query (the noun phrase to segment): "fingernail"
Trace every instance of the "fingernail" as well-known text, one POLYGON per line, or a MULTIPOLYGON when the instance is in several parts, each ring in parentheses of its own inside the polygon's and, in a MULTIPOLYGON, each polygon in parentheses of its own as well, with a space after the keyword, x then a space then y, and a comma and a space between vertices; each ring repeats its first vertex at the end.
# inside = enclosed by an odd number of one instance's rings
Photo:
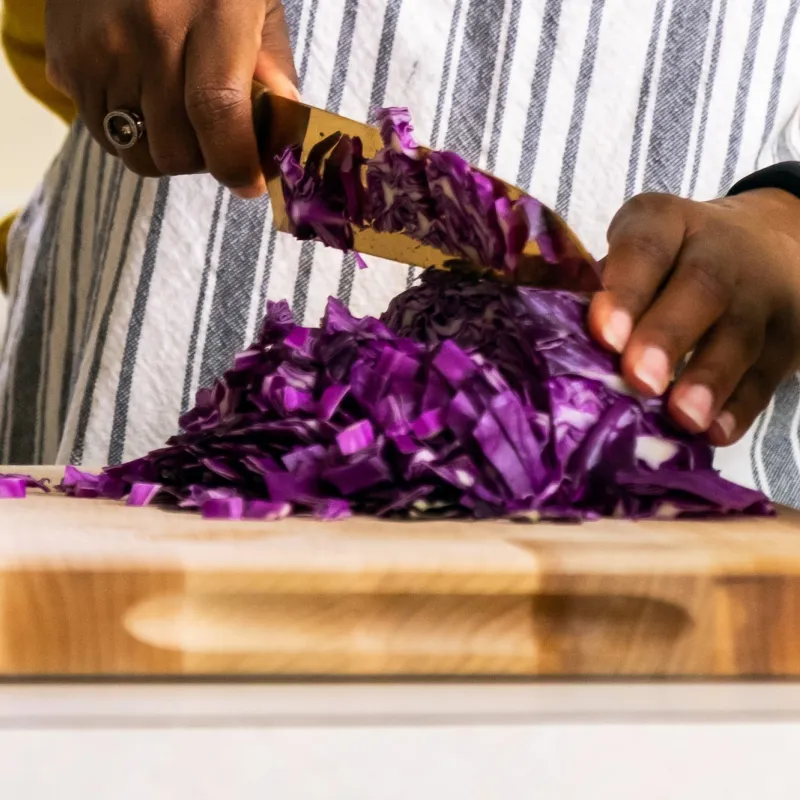
POLYGON ((607 321, 603 329, 603 336, 607 344, 616 351, 621 353, 627 344, 632 330, 632 320, 628 312, 616 309, 611 312, 607 321))
POLYGON ((644 350, 633 371, 636 377, 657 395, 663 394, 668 386, 670 373, 668 357, 664 351, 656 347, 649 347, 644 350))
POLYGON ((714 425, 719 428, 726 442, 729 442, 732 438, 736 430, 736 420, 733 414, 728 411, 724 411, 714 420, 714 425))
POLYGON ((694 423, 698 430, 703 431, 707 430, 711 423, 711 417, 714 401, 713 394, 708 387, 701 385, 695 385, 688 388, 677 401, 676 405, 685 416, 694 423))

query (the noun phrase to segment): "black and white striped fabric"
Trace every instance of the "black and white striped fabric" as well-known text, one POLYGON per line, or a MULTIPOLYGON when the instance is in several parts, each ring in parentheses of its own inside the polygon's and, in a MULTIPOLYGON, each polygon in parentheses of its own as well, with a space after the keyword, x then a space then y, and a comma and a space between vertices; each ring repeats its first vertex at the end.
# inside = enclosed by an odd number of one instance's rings
MULTIPOLYGON (((529 190, 567 216, 595 253, 603 252, 607 223, 626 198, 647 189, 706 199, 725 192, 734 179, 775 161, 800 158, 800 51, 799 0, 329 0, 285 0, 304 100, 362 120, 380 105, 410 105, 421 140, 453 150, 529 190)), ((11 310, 0 365, 0 463, 71 462, 97 465, 134 457, 164 442, 199 386, 207 385, 251 338, 267 298, 291 300, 297 319, 316 322, 329 295, 338 295, 357 313, 378 313, 411 277, 407 268, 370 259, 371 270, 355 270, 352 258, 273 232, 268 201, 240 202, 206 176, 146 181, 124 171, 76 123, 51 170, 15 228, 10 242, 11 310)), ((745 484, 756 484, 780 499, 800 504, 800 380, 789 380, 743 443, 718 455, 725 473, 745 484)))

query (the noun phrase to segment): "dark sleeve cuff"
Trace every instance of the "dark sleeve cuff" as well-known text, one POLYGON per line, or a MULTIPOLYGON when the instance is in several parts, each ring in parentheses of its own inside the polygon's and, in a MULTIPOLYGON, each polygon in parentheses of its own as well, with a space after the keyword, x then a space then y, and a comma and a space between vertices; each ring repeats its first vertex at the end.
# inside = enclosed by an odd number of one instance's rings
POLYGON ((748 191, 765 188, 775 188, 780 189, 800 198, 800 162, 793 161, 780 163, 767 167, 752 174, 737 182, 728 192, 728 196, 736 195, 748 191))

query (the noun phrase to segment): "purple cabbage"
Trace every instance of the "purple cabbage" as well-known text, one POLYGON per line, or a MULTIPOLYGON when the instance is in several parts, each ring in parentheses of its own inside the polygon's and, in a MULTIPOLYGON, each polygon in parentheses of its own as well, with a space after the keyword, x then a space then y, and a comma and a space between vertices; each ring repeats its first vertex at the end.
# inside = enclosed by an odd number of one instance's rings
POLYGON ((141 507, 146 506, 153 502, 162 489, 162 485, 157 483, 149 483, 137 482, 132 485, 128 494, 127 503, 130 506, 141 507))
POLYGON ((21 499, 27 497, 27 488, 39 489, 48 494, 51 490, 47 479, 37 479, 29 475, 14 473, 0 473, 0 499, 21 499))
POLYGON ((22 477, 15 477, 5 476, 0 478, 0 500, 11 499, 25 499, 27 492, 27 481, 22 477))
POLYGON ((161 449, 93 477, 71 467, 64 478, 65 491, 80 496, 116 496, 129 492, 146 498, 159 489, 159 497, 212 518, 276 520, 297 512, 323 519, 342 519, 354 513, 393 516, 521 517, 571 520, 605 515, 631 518, 773 513, 763 495, 725 481, 712 469, 712 451, 704 439, 683 433, 669 420, 662 401, 633 395, 620 380, 618 359, 593 343, 586 329, 586 301, 566 293, 519 288, 431 271, 416 285, 395 299, 381 319, 353 317, 341 303, 331 298, 319 329, 296 326, 286 303, 270 303, 258 339, 211 388, 198 391, 196 406, 181 419, 182 430, 161 449), (287 402, 287 395, 302 396, 302 402, 287 402))
POLYGON ((130 485, 104 472, 99 475, 95 475, 72 466, 67 466, 61 483, 57 488, 69 496, 81 498, 93 498, 122 499, 130 490, 130 485))
POLYGON ((286 212, 292 225, 292 233, 300 240, 316 239, 331 247, 348 250, 353 246, 353 224, 363 224, 365 216, 366 191, 363 186, 361 175, 364 160, 361 154, 361 142, 356 138, 333 136, 322 141, 310 153, 305 168, 299 164, 297 148, 288 148, 279 159, 286 212), (323 158, 330 151, 329 159, 323 165, 323 158))
POLYGON ((559 265, 560 271, 576 270, 584 259, 557 215, 530 197, 512 199, 503 183, 470 167, 469 163, 453 152, 430 152, 417 145, 410 116, 406 108, 384 108, 376 113, 384 146, 369 161, 364 158, 361 140, 336 133, 312 148, 304 168, 297 148, 288 148, 279 159, 285 204, 293 235, 301 239, 316 239, 331 247, 350 251, 354 240, 353 226, 370 226, 381 232, 401 232, 459 259, 506 274, 514 274, 528 241, 536 241, 543 262, 559 265))

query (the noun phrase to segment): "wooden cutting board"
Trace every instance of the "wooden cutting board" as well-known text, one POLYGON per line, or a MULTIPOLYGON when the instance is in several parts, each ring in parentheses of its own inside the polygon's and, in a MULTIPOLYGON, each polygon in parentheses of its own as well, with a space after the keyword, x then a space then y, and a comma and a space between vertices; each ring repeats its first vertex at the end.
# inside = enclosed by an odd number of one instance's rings
MULTIPOLYGON (((800 514, 786 510, 774 519, 633 523, 607 520, 582 525, 446 522, 389 522, 360 518, 334 523, 292 519, 276 523, 204 521, 195 514, 30 492, 27 500, 0 501, 0 675, 232 675, 785 676, 800 676, 800 514)), ((25 470, 54 477, 54 471, 25 470)))

